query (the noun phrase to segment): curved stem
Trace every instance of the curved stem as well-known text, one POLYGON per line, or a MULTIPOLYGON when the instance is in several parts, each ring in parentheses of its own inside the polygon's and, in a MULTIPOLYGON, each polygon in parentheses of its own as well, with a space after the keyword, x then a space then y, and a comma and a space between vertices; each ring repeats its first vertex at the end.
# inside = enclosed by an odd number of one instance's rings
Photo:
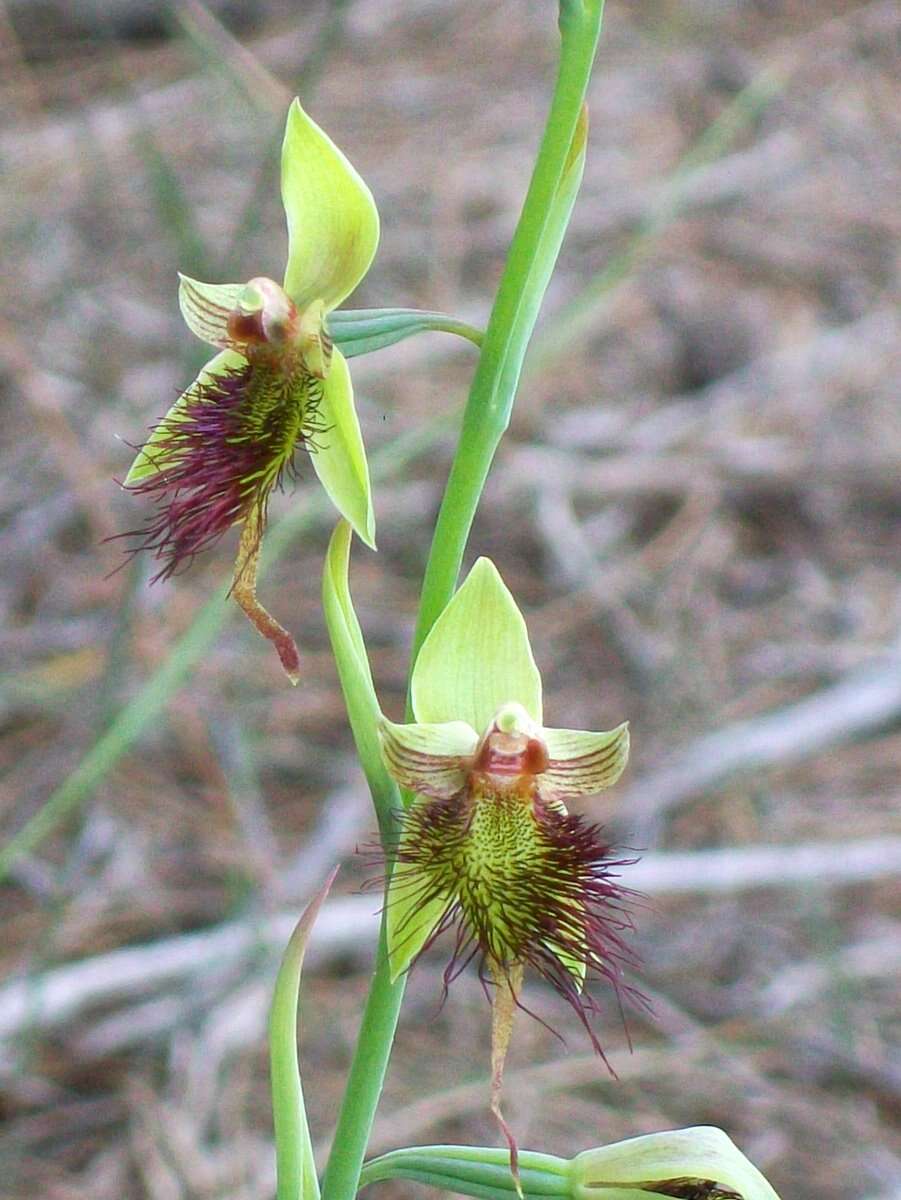
MULTIPOLYGON (((553 96, 533 174, 490 317, 464 415, 461 434, 436 527, 423 584, 413 651, 414 658, 428 631, 453 594, 472 522, 496 448, 507 426, 527 344, 536 319, 552 262, 548 262, 549 238, 558 246, 563 231, 552 226, 568 219, 569 205, 563 215, 554 203, 572 154, 600 31, 603 0, 561 0, 561 53, 553 96)), ((323 1200, 354 1200, 398 1018, 406 977, 390 982, 383 917, 378 958, 331 1151, 322 1182, 323 1200)))

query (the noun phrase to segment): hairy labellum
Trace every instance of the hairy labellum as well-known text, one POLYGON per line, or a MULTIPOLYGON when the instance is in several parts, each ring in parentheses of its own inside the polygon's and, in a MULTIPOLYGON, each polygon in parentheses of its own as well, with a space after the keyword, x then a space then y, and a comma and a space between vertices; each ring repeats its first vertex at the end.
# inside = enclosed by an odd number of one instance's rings
MULTIPOLYGON (((392 891, 414 910, 440 897, 448 897, 445 910, 427 943, 452 926, 457 932, 453 956, 444 976, 448 984, 474 956, 508 969, 513 964, 530 964, 572 1004, 599 1050, 587 1019, 596 1004, 580 985, 581 970, 574 974, 573 965, 582 965, 589 974, 607 979, 620 994, 632 992, 622 981, 621 967, 633 961, 621 935, 632 926, 624 904, 630 893, 618 884, 615 869, 633 860, 615 858, 599 827, 542 800, 532 779, 514 779, 508 787, 486 786, 486 778, 475 773, 464 793, 449 799, 419 798, 407 815, 397 857, 400 873, 392 891)), ((396 934, 403 938, 402 924, 396 934)))
POLYGON ((158 501, 158 514, 145 528, 123 535, 139 539, 131 553, 149 549, 165 564, 153 579, 167 578, 191 562, 196 554, 213 544, 231 526, 253 515, 259 532, 264 528, 269 496, 292 471, 297 448, 315 449, 314 436, 323 430, 317 414, 322 385, 295 355, 277 355, 267 347, 249 349, 247 363, 201 378, 185 397, 185 403, 155 427, 153 440, 144 449, 149 459, 159 459, 159 469, 128 488, 158 501))

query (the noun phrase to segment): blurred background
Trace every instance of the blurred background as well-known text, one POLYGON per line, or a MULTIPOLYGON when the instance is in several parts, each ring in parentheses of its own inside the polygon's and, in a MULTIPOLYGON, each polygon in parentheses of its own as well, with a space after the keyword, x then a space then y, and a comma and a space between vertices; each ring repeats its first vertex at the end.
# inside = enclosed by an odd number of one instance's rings
MULTIPOLYGON (((262 599, 299 639, 305 677, 291 690, 272 652, 225 599, 235 547, 227 540, 177 579, 148 588, 151 562, 123 563, 123 544, 103 540, 146 521, 146 507, 117 488, 142 437, 208 355, 180 322, 175 270, 218 282, 281 273, 286 249, 276 167, 286 103, 297 92, 370 183, 382 215, 383 244, 353 306, 418 305, 484 321, 537 147, 556 56, 552 0, 331 0, 164 4, 151 0, 0 0, 0 400, 2 404, 0 749, 4 878, 0 884, 0 1193, 10 1200, 269 1200, 273 1179, 264 1025, 276 955, 303 903, 334 861, 346 861, 304 976, 302 1055, 315 1139, 327 1147, 367 985, 378 895, 360 892, 374 827, 347 729, 318 599, 322 554, 333 522, 304 463, 296 490, 276 498, 262 599)), ((633 938, 656 1017, 630 1014, 631 1053, 613 997, 601 995, 600 1032, 617 1080, 596 1060, 572 1013, 536 982, 525 1001, 566 1039, 521 1018, 507 1070, 507 1113, 523 1145, 563 1154, 641 1132, 706 1122, 724 1126, 788 1200, 901 1197, 898 1028, 901 705, 901 428, 897 267, 901 165, 896 58, 901 12, 890 0, 610 0, 594 83, 586 180, 470 548, 493 557, 527 614, 552 724, 602 729, 629 718, 635 751, 624 781, 584 810, 644 857, 623 879, 644 893, 633 938)), ((467 344, 431 334, 354 362, 354 378, 377 487, 380 554, 354 550, 352 584, 385 712, 399 717, 417 589, 475 355, 467 344)), ((440 1007, 441 946, 413 974, 372 1149, 425 1141, 498 1141, 487 1110, 488 1006, 471 972, 440 1007)))

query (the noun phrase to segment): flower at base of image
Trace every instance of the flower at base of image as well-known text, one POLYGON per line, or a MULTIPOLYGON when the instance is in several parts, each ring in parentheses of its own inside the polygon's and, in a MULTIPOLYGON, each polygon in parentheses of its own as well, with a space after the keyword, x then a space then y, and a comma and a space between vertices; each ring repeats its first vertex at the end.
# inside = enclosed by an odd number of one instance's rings
POLYGON ((141 529, 127 535, 137 539, 132 552, 151 551, 163 564, 154 579, 171 577, 236 523, 243 527, 230 592, 261 634, 274 643, 286 673, 296 683, 300 666, 295 641, 255 598, 258 564, 271 493, 293 474, 296 450, 307 450, 322 484, 339 511, 368 545, 375 545, 369 476, 346 359, 333 346, 326 324, 327 315, 351 293, 368 270, 379 240, 379 219, 371 193, 347 159, 294 100, 289 110, 282 153, 281 182, 289 236, 289 254, 283 285, 260 276, 245 284, 206 284, 181 276, 179 294, 180 309, 192 333, 219 350, 169 412, 154 426, 123 483, 128 490, 157 501, 157 514, 141 529))
POLYGON ((573 1200, 588 1200, 602 1192, 612 1200, 637 1193, 686 1200, 778 1200, 776 1193, 762 1174, 738 1149, 724 1131, 707 1125, 644 1135, 581 1153, 570 1162, 573 1200))
POLYGON ((552 984, 575 1009, 599 1054, 603 1052, 589 1021, 597 1004, 584 986, 590 977, 611 982, 619 999, 638 995, 624 980, 622 969, 633 961, 622 935, 632 927, 626 906, 629 893, 618 883, 618 870, 632 860, 617 857, 599 827, 566 810, 567 801, 599 792, 617 781, 625 766, 630 745, 627 724, 599 733, 543 727, 540 682, 522 616, 490 560, 480 559, 426 639, 414 667, 411 695, 416 724, 381 723, 383 758, 392 778, 415 796, 404 817, 387 896, 388 946, 394 978, 445 930, 454 929, 453 956, 444 976, 446 985, 475 957, 492 996, 492 1107, 509 1141, 515 1170, 515 1143, 500 1113, 501 1074, 526 967, 531 967, 552 984))
MULTIPOLYGON (((561 1200, 643 1200, 779 1200, 769 1182, 720 1128, 701 1126, 653 1133, 587 1150, 570 1160, 527 1150, 520 1155, 522 1193, 530 1197, 557 1197, 561 1200)), ((443 1190, 484 1200, 511 1200, 512 1181, 498 1174, 502 1154, 495 1148, 444 1145, 414 1147, 391 1151, 369 1162, 363 1170, 363 1184, 389 1179, 407 1179, 440 1184, 443 1190)))

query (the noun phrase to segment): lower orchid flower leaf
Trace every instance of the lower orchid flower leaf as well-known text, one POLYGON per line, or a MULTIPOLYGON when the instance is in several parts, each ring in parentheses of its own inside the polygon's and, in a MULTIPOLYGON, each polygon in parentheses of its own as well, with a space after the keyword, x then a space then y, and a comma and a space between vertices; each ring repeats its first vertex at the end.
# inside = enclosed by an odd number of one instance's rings
MULTIPOLYGON (((405 1148, 389 1152, 365 1164, 361 1176, 360 1187, 380 1180, 399 1179, 414 1181, 448 1192, 490 1200, 513 1200, 519 1194, 509 1168, 509 1150, 496 1147, 437 1145, 405 1148)), ((522 1150, 519 1163, 522 1194, 525 1200, 555 1197, 570 1197, 570 1162, 555 1156, 522 1150)))

